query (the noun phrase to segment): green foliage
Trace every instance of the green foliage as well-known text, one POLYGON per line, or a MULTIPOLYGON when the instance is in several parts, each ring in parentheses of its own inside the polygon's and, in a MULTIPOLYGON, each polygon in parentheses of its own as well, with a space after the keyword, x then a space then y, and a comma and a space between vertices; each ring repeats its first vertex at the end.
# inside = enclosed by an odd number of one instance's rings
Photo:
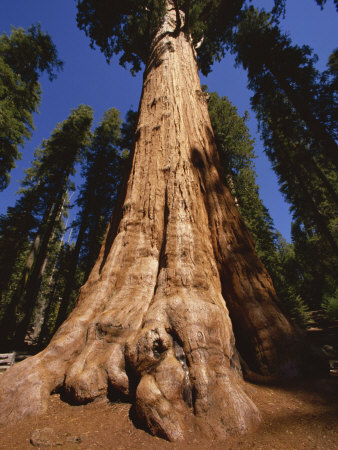
MULTIPOLYGON (((16 258, 11 266, 11 270, 8 276, 6 273, 6 279, 1 279, 0 300, 0 321, 5 319, 6 310, 12 299, 15 294, 18 285, 29 253, 30 247, 30 241, 27 239, 21 246, 16 258)), ((12 257, 11 252, 6 253, 11 260, 12 257)), ((0 242, 2 242, 1 236, 0 238, 0 242)))
POLYGON ((326 246, 329 252, 338 254, 337 217, 338 191, 338 179, 336 170, 337 156, 335 140, 336 126, 333 119, 335 115, 334 98, 331 79, 327 73, 321 77, 314 66, 316 61, 308 47, 292 46, 289 38, 281 33, 277 26, 272 24, 268 14, 249 8, 240 23, 234 42, 234 49, 237 53, 237 60, 248 70, 249 86, 255 93, 252 99, 252 105, 257 114, 266 151, 278 176, 282 192, 291 204, 295 219, 300 218, 307 229, 315 230, 316 234, 321 235, 327 242, 326 246))
POLYGON ((0 217, 0 269, 2 274, 0 282, 0 292, 4 292, 9 281, 16 259, 22 251, 27 239, 33 239, 40 226, 46 227, 48 218, 56 202, 62 199, 64 192, 72 190, 73 185, 69 178, 74 172, 74 165, 88 141, 88 136, 93 114, 91 108, 81 105, 78 109, 73 111, 67 120, 57 126, 49 140, 44 141, 35 151, 35 158, 30 168, 26 170, 25 177, 21 185, 20 196, 14 207, 8 207, 7 214, 0 217))
POLYGON ((337 288, 333 295, 328 295, 324 296, 323 302, 321 306, 327 319, 330 321, 333 321, 338 320, 338 288, 337 288))
POLYGON ((111 214, 115 206, 118 191, 125 168, 126 154, 126 145, 130 148, 136 116, 134 112, 129 112, 127 116, 128 121, 123 127, 122 132, 123 138, 121 138, 121 124, 120 113, 114 107, 105 112, 102 120, 95 130, 87 147, 82 165, 82 176, 84 180, 77 202, 80 211, 72 225, 77 232, 76 245, 68 249, 68 261, 60 267, 63 272, 64 286, 62 291, 58 290, 61 300, 54 323, 55 329, 59 326, 72 308, 79 288, 86 280, 97 258, 111 214))
POLYGON ((304 305, 313 308, 319 308, 324 297, 336 290, 336 274, 338 270, 338 228, 337 224, 338 204, 337 146, 335 142, 338 136, 337 121, 337 90, 336 51, 331 55, 328 66, 328 70, 321 74, 315 69, 316 58, 308 46, 299 47, 292 45, 290 38, 281 32, 267 13, 248 8, 243 14, 232 43, 237 61, 248 71, 249 87, 254 93, 251 102, 257 116, 266 152, 278 177, 281 191, 290 204, 294 222, 292 232, 292 252, 285 256, 285 249, 279 248, 278 252, 280 260, 275 270, 270 271, 279 296, 293 317, 299 322, 305 324, 308 319, 304 305))
MULTIPOLYGON (((209 94, 208 107, 209 113, 215 136, 216 144, 222 158, 222 162, 227 168, 227 172, 231 171, 233 175, 238 175, 242 169, 249 168, 253 168, 253 160, 255 157, 253 149, 254 140, 251 137, 246 122, 249 114, 245 113, 244 117, 240 117, 236 107, 232 105, 230 101, 225 97, 220 98, 216 91, 209 94)), ((202 86, 203 90, 207 90, 206 86, 202 86)))
POLYGON ((15 74, 20 76, 21 80, 26 83, 36 83, 40 73, 46 72, 51 81, 57 77, 55 71, 61 70, 63 64, 58 58, 56 49, 49 35, 43 32, 39 24, 30 27, 26 32, 21 28, 17 28, 12 27, 11 35, 9 36, 5 33, 1 35, 0 44, 1 57, 4 59, 5 63, 9 65, 15 74))
POLYGON ((338 49, 335 49, 329 57, 327 65, 328 69, 321 74, 318 84, 318 93, 316 105, 316 112, 320 118, 321 121, 325 122, 327 128, 335 139, 338 140, 338 49))
POLYGON ((282 298, 283 304, 292 320, 302 327, 305 328, 310 326, 313 322, 312 316, 308 306, 304 301, 300 295, 295 294, 294 290, 290 287, 282 298))
POLYGON ((311 229, 307 230, 300 220, 296 220, 292 225, 292 237, 295 255, 298 267, 298 272, 297 291, 311 308, 319 309, 324 297, 333 293, 337 287, 337 276, 338 260, 324 239, 311 229))
POLYGON ((278 27, 272 23, 270 15, 264 12, 259 12, 252 8, 248 8, 243 14, 233 41, 233 50, 236 54, 236 60, 248 71, 249 87, 260 97, 269 98, 275 91, 286 98, 290 106, 296 113, 303 123, 303 127, 309 139, 313 142, 312 154, 322 153, 328 161, 338 167, 337 146, 335 140, 336 136, 332 132, 330 125, 330 106, 334 105, 334 97, 327 98, 328 108, 319 108, 321 103, 320 80, 320 75, 314 66, 318 58, 313 55, 311 49, 307 46, 292 45, 290 38, 286 35, 281 33, 278 27))
POLYGON ((182 8, 186 17, 186 25, 184 29, 186 33, 192 37, 195 47, 197 47, 198 65, 204 75, 206 75, 210 72, 212 64, 216 61, 220 61, 224 57, 228 42, 232 34, 233 29, 239 18, 242 6, 245 2, 242 0, 216 0, 212 1, 191 1, 183 2, 182 8))
POLYGON ((328 65, 329 69, 329 71, 334 77, 334 85, 336 86, 338 75, 338 49, 335 49, 329 57, 328 65))
POLYGON ((62 69, 62 62, 58 59, 56 50, 49 35, 43 32, 38 25, 29 28, 26 33, 22 28, 13 28, 10 37, 4 33, 0 37, 0 164, 0 190, 4 189, 9 184, 9 173, 15 165, 15 160, 21 157, 18 147, 23 145, 25 139, 30 138, 33 127, 33 113, 37 111, 41 96, 41 89, 38 80, 39 74, 46 72, 52 81, 56 76, 55 71, 62 69))
MULTIPOLYGON (((130 0, 122 2, 111 0, 78 0, 78 9, 77 20, 79 28, 85 31, 91 42, 91 46, 97 45, 105 55, 108 61, 115 55, 120 55, 120 65, 130 64, 132 73, 140 71, 142 63, 146 64, 153 39, 159 29, 166 10, 166 0, 130 0)), ((204 74, 208 74, 214 61, 219 61, 224 55, 232 36, 233 30, 240 19, 242 8, 247 4, 245 0, 173 0, 168 3, 170 8, 176 9, 176 29, 174 33, 183 32, 190 38, 197 51, 199 67, 204 74)), ((285 0, 275 0, 272 12, 275 19, 285 12, 285 0)), ((326 0, 316 0, 321 4, 326 0)))
MULTIPOLYGON (((69 176, 74 174, 74 164, 81 159, 85 148, 89 140, 89 132, 93 117, 93 111, 89 106, 81 105, 76 109, 72 110, 70 116, 64 121, 57 125, 49 139, 43 141, 41 147, 37 148, 34 161, 31 168, 26 171, 26 176, 22 184, 23 192, 34 187, 38 190, 45 205, 50 203, 54 200, 57 190, 59 192, 64 182, 68 182, 69 176)), ((72 189, 71 183, 65 187, 72 189)))
POLYGON ((35 216, 37 212, 34 205, 37 200, 37 195, 36 190, 30 190, 18 199, 14 207, 9 207, 6 214, 0 216, 0 271, 1 275, 0 280, 0 297, 3 302, 3 295, 9 285, 11 277, 16 270, 15 267, 16 261, 25 250, 27 243, 32 236, 32 232, 36 227, 38 222, 35 216))
POLYGON ((60 223, 63 214, 67 192, 73 189, 73 184, 70 179, 75 170, 74 166, 87 144, 94 112, 87 106, 80 105, 77 109, 73 110, 68 118, 57 126, 50 138, 42 143, 35 153, 35 158, 32 165, 26 172, 26 176, 22 183, 21 195, 14 208, 9 208, 7 216, 3 217, 0 222, 0 248, 9 251, 0 254, 0 268, 4 270, 5 276, 2 282, 2 293, 8 299, 7 293, 10 291, 9 301, 6 300, 6 314, 0 324, 1 336, 3 340, 12 336, 16 328, 20 330, 19 344, 21 344, 30 321, 38 296, 43 274, 45 270, 52 243, 59 235, 60 223), (21 267, 16 286, 11 287, 11 281, 18 265, 17 261, 21 259, 27 245, 30 241, 31 248, 23 269, 21 267), (16 316, 18 311, 24 311, 23 315, 16 316))
POLYGON ((286 240, 277 232, 277 253, 275 257, 275 269, 272 276, 275 287, 282 304, 283 308, 289 316, 299 325, 303 327, 309 326, 312 322, 311 315, 309 311, 309 305, 302 296, 303 276, 302 270, 296 255, 294 244, 286 242, 286 240))
POLYGON ((130 0, 123 2, 107 0, 98 1, 94 0, 84 0, 78 2, 78 12, 77 19, 79 27, 84 30, 91 40, 91 46, 95 44, 102 50, 108 61, 113 55, 122 53, 120 57, 120 64, 124 66, 129 63, 132 67, 132 71, 139 71, 141 67, 141 62, 144 62, 147 57, 151 40, 159 26, 164 13, 165 0, 159 0, 148 1, 130 0))
MULTIPOLYGON (((271 217, 260 199, 254 167, 253 142, 246 126, 247 115, 239 117, 237 110, 225 97, 221 98, 215 93, 210 93, 209 110, 224 172, 224 180, 228 185, 254 239, 257 251, 272 277, 283 306, 295 321, 304 326, 309 323, 308 305, 317 306, 321 304, 329 317, 336 317, 338 307, 335 273, 337 258, 332 250, 337 240, 337 173, 333 170, 338 161, 333 143, 337 136, 337 49, 330 57, 327 71, 320 75, 315 67, 316 59, 309 47, 293 46, 288 36, 282 34, 274 22, 284 11, 285 1, 276 0, 271 18, 266 12, 259 13, 252 8, 243 9, 244 0, 177 0, 169 2, 171 7, 176 9, 176 29, 172 34, 185 33, 197 50, 198 64, 204 74, 208 73, 213 62, 222 58, 226 49, 231 45, 238 61, 248 70, 249 86, 254 92, 252 103, 258 117, 267 153, 278 175, 282 192, 292 205, 295 222, 293 226, 293 244, 286 243, 276 232, 271 217)), ((69 116, 36 151, 32 167, 27 170, 18 201, 0 220, 0 265, 2 296, 0 311, 2 336, 13 334, 17 321, 25 334, 32 317, 37 324, 44 317, 39 341, 47 342, 54 329, 71 309, 78 289, 88 275, 97 257, 111 212, 115 207, 118 190, 132 144, 138 113, 129 112, 124 126, 115 108, 105 112, 103 119, 89 139, 92 114, 90 107, 81 106, 69 116), (63 218, 67 193, 74 188, 71 178, 78 160, 82 160, 83 183, 77 202, 79 212, 72 226, 77 232, 77 243, 65 244, 63 218), (38 237, 40 242, 31 267, 28 263, 32 241, 38 237)), ((19 156, 18 148, 30 134, 33 127, 32 115, 37 109, 41 94, 38 78, 40 73, 47 72, 51 81, 62 65, 50 38, 37 27, 31 27, 27 32, 13 29, 11 36, 1 35, 0 40, 0 116, 0 189, 8 184, 8 173, 19 156)), ((121 65, 130 65, 133 73, 147 63, 152 43, 161 25, 166 7, 166 0, 128 0, 123 3, 111 0, 78 0, 78 25, 103 52, 108 60, 119 53, 121 65)), ((326 0, 317 0, 322 6, 326 0)))
POLYGON ((138 120, 139 115, 137 111, 129 110, 126 115, 126 118, 122 125, 121 130, 120 148, 122 149, 122 155, 124 159, 127 159, 133 148, 134 144, 134 138, 138 120))
POLYGON ((270 273, 273 273, 276 254, 275 244, 276 236, 272 220, 259 195, 259 190, 256 180, 257 176, 254 165, 254 142, 249 133, 246 123, 248 117, 247 113, 241 118, 237 110, 226 97, 220 98, 217 93, 213 92, 209 94, 208 106, 216 143, 219 152, 222 165, 225 171, 225 180, 253 237, 257 252, 270 273))
POLYGON ((120 147, 120 142, 121 136, 120 131, 122 123, 119 111, 113 108, 105 112, 101 122, 95 130, 91 141, 86 150, 85 158, 83 162, 82 175, 85 181, 80 190, 80 194, 76 204, 81 208, 75 225, 80 226, 85 222, 85 231, 81 245, 82 249, 81 256, 82 262, 85 266, 85 272, 87 276, 96 259, 99 251, 109 218, 113 210, 116 199, 118 189, 123 171, 120 147))
POLYGON ((14 208, 9 208, 8 214, 0 219, 0 249, 4 250, 0 255, 0 269, 9 271, 7 279, 1 278, 2 288, 2 300, 0 310, 1 340, 5 342, 16 336, 17 345, 21 345, 23 338, 29 328, 33 330, 31 337, 41 345, 48 342, 59 322, 72 308, 77 295, 77 291, 88 275, 97 257, 111 213, 114 208, 120 183, 125 170, 137 120, 137 113, 130 111, 127 115, 127 121, 122 125, 119 112, 113 108, 105 112, 102 120, 91 135, 89 131, 93 114, 91 108, 82 105, 71 113, 67 120, 58 125, 48 140, 44 141, 36 151, 32 166, 28 169, 20 191, 20 197, 14 208), (77 201, 79 212, 72 226, 73 231, 78 231, 76 243, 67 244, 63 242, 65 231, 63 219, 68 207, 68 194, 74 187, 70 177, 74 174, 74 163, 80 160, 82 167, 82 176, 84 180, 77 201), (28 264, 33 242, 39 242, 35 249, 32 266, 28 264))
POLYGON ((209 96, 208 107, 217 146, 225 173, 225 180, 232 194, 246 224, 251 233, 255 243, 256 250, 272 278, 283 308, 288 316, 301 326, 305 327, 311 323, 311 318, 302 280, 304 276, 301 266, 295 255, 295 248, 293 244, 288 244, 276 231, 272 220, 259 195, 259 189, 256 183, 256 174, 253 162, 255 156, 253 146, 253 141, 246 126, 247 114, 243 117, 239 116, 237 110, 226 97, 220 98, 217 93, 211 92, 209 96))
MULTIPOLYGON (((130 0, 122 2, 110 0, 79 0, 78 5, 78 13, 77 17, 78 25, 90 38, 92 46, 97 45, 109 61, 114 54, 121 54, 119 63, 123 66, 130 63, 132 72, 140 71, 142 63, 147 62, 152 41, 160 26, 165 12, 165 0, 130 0)), ((184 13, 184 20, 177 14, 176 32, 181 31, 192 37, 194 45, 201 44, 198 49, 199 64, 203 72, 208 73, 214 60, 219 60, 224 54, 224 46, 239 15, 244 0, 212 0, 205 2, 204 0, 184 1, 177 0, 172 2, 172 7, 184 13)))

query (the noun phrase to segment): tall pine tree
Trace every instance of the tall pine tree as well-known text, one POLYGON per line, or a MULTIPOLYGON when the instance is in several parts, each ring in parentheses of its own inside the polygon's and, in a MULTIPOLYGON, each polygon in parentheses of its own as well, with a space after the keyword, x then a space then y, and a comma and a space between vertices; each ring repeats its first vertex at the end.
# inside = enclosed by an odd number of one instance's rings
POLYGON ((1 110, 0 123, 0 190, 6 188, 9 182, 9 173, 15 165, 15 161, 21 157, 18 147, 23 145, 25 140, 31 136, 31 131, 34 127, 33 122, 33 113, 37 111, 41 97, 41 89, 38 79, 41 73, 46 72, 52 81, 56 76, 56 72, 62 68, 62 63, 58 58, 56 49, 49 35, 41 30, 40 25, 30 27, 27 31, 21 28, 13 28, 9 36, 4 32, 0 37, 0 106, 1 110))
POLYGON ((113 108, 104 113, 103 119, 95 130, 90 143, 86 150, 82 165, 82 176, 85 180, 77 200, 77 205, 80 209, 73 227, 78 230, 75 246, 70 254, 70 258, 61 305, 57 316, 56 325, 57 329, 64 320, 65 320, 71 299, 71 294, 75 289, 75 294, 87 277, 97 257, 110 216, 114 208, 117 192, 123 171, 121 153, 119 148, 121 120, 119 112, 113 108), (75 275, 79 260, 81 256, 81 266, 80 270, 83 274, 83 278, 79 280, 75 275))
MULTIPOLYGON (((2 338, 14 338, 17 345, 22 345, 31 317, 42 279, 43 271, 46 263, 48 246, 57 222, 61 214, 67 191, 73 189, 73 184, 70 177, 74 174, 75 164, 80 158, 81 151, 86 145, 92 121, 92 111, 90 107, 81 105, 71 113, 69 117, 56 128, 49 139, 43 142, 41 147, 37 149, 32 167, 27 173, 23 185, 23 197, 17 206, 17 214, 21 212, 27 215, 27 211, 20 211, 20 204, 25 203, 22 199, 29 199, 33 196, 34 200, 31 204, 31 209, 28 213, 34 215, 35 225, 35 230, 30 251, 20 280, 6 308, 0 327, 2 338), (16 322, 16 311, 19 306, 25 314, 16 322)), ((6 242, 6 233, 0 237, 6 242)), ((13 231, 9 226, 8 230, 11 234, 13 231)))
POLYGON ((308 47, 293 46, 289 38, 280 32, 277 26, 272 23, 269 14, 250 8, 245 12, 234 39, 234 50, 237 54, 237 60, 248 70, 249 86, 254 92, 252 104, 259 121, 266 151, 280 180, 281 189, 297 215, 307 228, 314 228, 327 242, 328 249, 338 255, 338 238, 335 225, 338 201, 337 158, 337 136, 333 118, 336 114, 335 109, 335 94, 315 68, 316 60, 308 47))

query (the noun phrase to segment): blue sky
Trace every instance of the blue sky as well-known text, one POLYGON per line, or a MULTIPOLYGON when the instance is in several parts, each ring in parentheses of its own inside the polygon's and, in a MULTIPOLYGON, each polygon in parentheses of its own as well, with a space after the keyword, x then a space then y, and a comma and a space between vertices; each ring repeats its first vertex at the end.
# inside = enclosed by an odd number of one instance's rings
MULTIPOLYGON (((95 111, 95 124, 99 121, 106 109, 114 107, 121 111, 122 118, 130 108, 137 109, 141 92, 142 74, 132 77, 128 71, 119 66, 116 58, 109 66, 100 51, 90 49, 88 37, 75 26, 76 2, 72 0, 0 0, 0 32, 10 32, 11 25, 26 28, 35 23, 40 22, 42 29, 50 34, 64 63, 64 69, 51 84, 44 75, 40 80, 42 87, 42 101, 39 109, 40 113, 35 116, 35 130, 31 140, 26 142, 23 151, 23 157, 11 174, 12 181, 7 189, 0 193, 0 213, 4 213, 8 206, 15 204, 15 194, 23 177, 23 170, 29 166, 35 149, 43 139, 47 139, 57 123, 63 121, 69 114, 70 110, 81 104, 89 104, 95 111)), ((248 109, 250 114, 249 126, 251 133, 256 140, 255 150, 258 157, 255 161, 261 196, 273 219, 278 230, 289 240, 291 219, 288 206, 279 192, 276 178, 263 151, 263 146, 257 133, 257 123, 253 113, 250 113, 250 93, 246 87, 247 81, 245 72, 239 68, 234 68, 233 58, 227 55, 222 62, 214 65, 212 73, 206 78, 201 76, 201 84, 207 84, 210 90, 218 92, 222 96, 226 94, 242 115, 248 109)), ((319 56, 318 66, 320 70, 324 70, 329 55, 337 45, 338 27, 338 15, 335 10, 333 0, 329 0, 322 12, 314 0, 287 0, 286 18, 281 23, 282 28, 290 34, 295 44, 309 44, 319 56)), ((272 5, 272 0, 256 0, 253 4, 268 8, 272 5)))

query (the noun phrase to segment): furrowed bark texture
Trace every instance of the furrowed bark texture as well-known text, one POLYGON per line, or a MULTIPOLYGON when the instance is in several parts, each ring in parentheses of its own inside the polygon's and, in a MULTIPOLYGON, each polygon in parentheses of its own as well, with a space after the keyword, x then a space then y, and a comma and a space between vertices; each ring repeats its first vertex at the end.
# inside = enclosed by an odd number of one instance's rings
POLYGON ((120 218, 111 223, 99 259, 81 292, 75 309, 56 334, 48 347, 38 355, 11 368, 1 379, 0 417, 4 421, 45 410, 49 393, 61 387, 75 401, 84 402, 119 391, 135 400, 136 412, 151 432, 171 440, 183 440, 192 433, 211 438, 225 438, 231 433, 243 433, 257 423, 260 414, 244 391, 229 310, 237 337, 239 350, 252 367, 266 375, 291 369, 292 356, 284 350, 294 337, 294 331, 275 304, 275 293, 270 279, 254 252, 253 245, 231 196, 222 183, 219 172, 219 162, 210 123, 205 96, 201 91, 194 50, 184 35, 171 33, 175 28, 175 11, 170 11, 154 43, 145 75, 131 174, 124 194, 120 218))

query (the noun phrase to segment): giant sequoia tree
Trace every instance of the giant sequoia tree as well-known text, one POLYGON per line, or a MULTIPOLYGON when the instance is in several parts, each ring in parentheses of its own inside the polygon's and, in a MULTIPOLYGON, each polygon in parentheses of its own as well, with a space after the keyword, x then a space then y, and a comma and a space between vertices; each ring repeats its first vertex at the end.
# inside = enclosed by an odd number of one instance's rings
POLYGON ((200 87, 197 62, 206 72, 214 58, 221 57, 224 43, 242 6, 242 0, 224 1, 139 1, 79 0, 78 23, 108 57, 122 51, 121 64, 130 63, 135 71, 145 62, 144 82, 129 178, 123 185, 116 213, 112 216, 98 260, 80 294, 75 308, 43 352, 11 368, 1 379, 0 415, 2 420, 14 419, 45 410, 49 394, 58 388, 75 401, 84 402, 120 392, 134 400, 137 414, 152 433, 174 440, 186 439, 190 433, 211 437, 225 438, 231 433, 245 432, 260 419, 257 409, 243 389, 240 366, 240 356, 252 370, 265 374, 290 374, 300 370, 300 343, 296 332, 280 311, 272 282, 254 250, 253 243, 229 191, 223 183, 205 96, 200 87))

